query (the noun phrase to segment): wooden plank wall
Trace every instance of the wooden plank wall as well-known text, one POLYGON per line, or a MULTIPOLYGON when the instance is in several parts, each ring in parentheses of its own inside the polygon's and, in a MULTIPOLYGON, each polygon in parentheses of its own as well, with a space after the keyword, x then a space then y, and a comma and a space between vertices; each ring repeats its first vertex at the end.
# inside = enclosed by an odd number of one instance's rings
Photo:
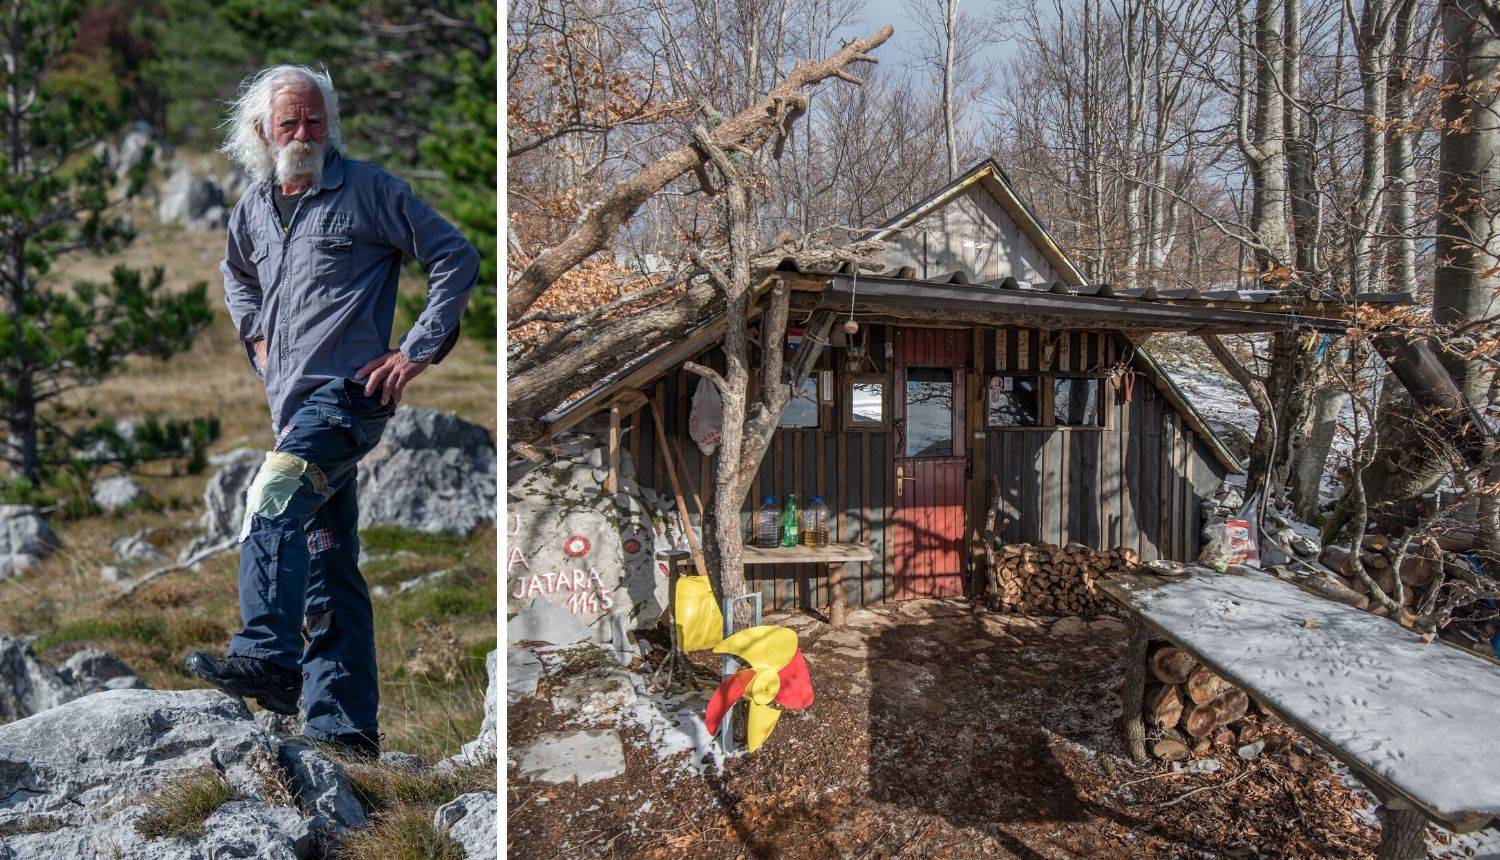
MULTIPOLYGON (((1129 402, 1120 391, 1112 391, 1107 429, 984 429, 983 395, 990 375, 1002 366, 1014 370, 1037 369, 1046 352, 1043 333, 1019 329, 968 330, 977 351, 969 378, 972 471, 969 490, 969 558, 977 559, 991 476, 998 479, 1002 498, 1000 535, 1008 542, 1079 542, 1095 547, 1132 546, 1146 558, 1195 558, 1199 549, 1198 502, 1223 477, 1223 469, 1146 376, 1138 376, 1129 402), (983 445, 971 434, 983 433, 983 445)), ((813 494, 822 496, 833 514, 832 540, 870 545, 875 557, 863 579, 846 581, 846 599, 853 605, 882 602, 892 590, 891 531, 887 508, 894 471, 893 433, 839 430, 837 399, 842 393, 841 370, 835 372, 835 404, 821 406, 818 430, 778 430, 748 497, 741 521, 748 535, 751 518, 765 496, 775 495, 779 506, 792 491, 804 506, 813 494)), ((679 369, 645 390, 661 410, 674 446, 687 466, 679 474, 696 525, 699 505, 710 503, 711 459, 703 456, 687 433, 692 394, 699 378, 679 369)), ((747 577, 762 593, 766 609, 790 607, 818 608, 827 605, 825 572, 810 565, 747 567, 747 577)), ((1079 371, 1108 368, 1129 346, 1105 332, 1073 332, 1051 349, 1053 368, 1079 371)), ((627 419, 626 445, 637 468, 638 480, 671 501, 671 489, 648 409, 627 419)), ((890 333, 882 326, 869 326, 871 370, 890 374, 884 348, 890 333)), ((722 355, 714 349, 693 359, 722 370, 722 355)), ((819 360, 818 370, 835 368, 832 349, 819 360)))

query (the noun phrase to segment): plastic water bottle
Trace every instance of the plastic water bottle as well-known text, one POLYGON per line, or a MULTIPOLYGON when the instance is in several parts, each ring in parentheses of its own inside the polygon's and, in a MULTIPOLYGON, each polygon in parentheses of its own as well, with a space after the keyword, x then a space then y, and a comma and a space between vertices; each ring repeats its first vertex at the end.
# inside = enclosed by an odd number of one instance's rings
POLYGON ((828 508, 821 497, 815 495, 811 500, 809 506, 803 510, 801 517, 801 541, 804 546, 811 547, 826 547, 828 543, 829 523, 830 513, 828 508))
POLYGON ((799 541, 799 518, 798 507, 795 494, 790 494, 787 498, 781 517, 781 547, 792 547, 797 545, 799 541))
POLYGON ((774 496, 767 496, 758 511, 756 521, 756 529, 753 542, 755 546, 763 548, 771 548, 777 546, 779 541, 780 513, 774 496))

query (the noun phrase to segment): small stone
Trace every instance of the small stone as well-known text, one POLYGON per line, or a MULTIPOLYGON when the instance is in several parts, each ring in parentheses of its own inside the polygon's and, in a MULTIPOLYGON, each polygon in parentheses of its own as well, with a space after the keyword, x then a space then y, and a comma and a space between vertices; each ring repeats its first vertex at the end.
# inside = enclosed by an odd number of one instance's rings
POLYGON ((23 505, 0 505, 0 579, 16 575, 50 555, 58 547, 58 541, 36 507, 23 505))
POLYGON ((628 672, 617 669, 601 668, 593 669, 567 679, 552 693, 552 705, 554 713, 573 713, 585 717, 599 717, 612 714, 635 702, 636 693, 628 672))
POLYGON ((625 767, 623 748, 618 734, 611 730, 583 730, 555 733, 543 736, 521 751, 519 772, 523 775, 534 775, 542 781, 556 784, 573 783, 580 785, 616 777, 624 773, 625 767))
POLYGON ((409 771, 419 771, 427 768, 427 763, 421 756, 411 753, 392 750, 385 750, 380 753, 379 761, 382 766, 409 771))
POLYGON ((1089 633, 1089 624, 1077 616, 1066 616, 1051 625, 1052 635, 1067 638, 1083 638, 1089 633))
POLYGON ((497 795, 492 792, 474 792, 462 795, 439 808, 434 815, 434 826, 460 845, 465 853, 465 860, 493 860, 497 855, 497 822, 498 812, 497 795))
POLYGON ((92 499, 99 508, 107 512, 117 511, 139 500, 143 495, 142 490, 138 483, 130 477, 121 475, 103 479, 95 484, 92 490, 92 499))
POLYGON ((1050 661, 1044 661, 1037 664, 1037 668, 1043 671, 1050 672, 1055 671, 1061 667, 1058 663, 1050 661))
POLYGON ((86 695, 103 690, 128 689, 146 689, 146 683, 119 658, 110 652, 92 648, 77 651, 59 667, 59 674, 63 681, 73 686, 78 695, 86 695))
POLYGON ((100 576, 103 581, 111 583, 117 583, 123 580, 128 576, 128 572, 124 569, 119 567, 106 565, 101 568, 100 572, 100 576))
POLYGON ((141 529, 132 534, 120 537, 111 543, 111 549, 120 561, 124 562, 147 561, 153 561, 160 558, 161 554, 148 538, 148 533, 146 529, 141 529))
POLYGON ((1236 750, 1236 754, 1242 759, 1248 761, 1256 760, 1264 749, 1266 745, 1264 740, 1259 740, 1241 747, 1236 750))
POLYGON ((1089 630, 1094 634, 1107 637, 1124 637, 1129 635, 1130 629, 1128 625, 1117 619, 1106 617, 1088 623, 1089 630))

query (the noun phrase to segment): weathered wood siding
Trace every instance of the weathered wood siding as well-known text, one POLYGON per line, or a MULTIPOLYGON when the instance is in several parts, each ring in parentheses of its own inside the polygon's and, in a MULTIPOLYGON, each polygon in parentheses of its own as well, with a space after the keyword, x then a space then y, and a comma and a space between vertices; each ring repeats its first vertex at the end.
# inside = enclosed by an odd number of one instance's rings
MULTIPOLYGON (((1138 375, 1130 397, 1106 382, 1106 428, 986 428, 984 395, 991 373, 1010 370, 1039 371, 1047 353, 1043 333, 1018 329, 970 329, 973 350, 967 384, 971 464, 966 513, 971 590, 978 587, 979 537, 994 478, 1001 488, 999 535, 1009 542, 1083 543, 1095 547, 1132 546, 1145 558, 1194 559, 1199 551, 1198 502, 1225 476, 1224 468, 1145 375, 1138 375)), ((852 604, 881 602, 893 591, 891 510, 894 469, 894 434, 888 431, 841 431, 842 350, 826 350, 816 369, 835 369, 835 403, 821 406, 818 429, 778 429, 746 502, 741 522, 749 535, 751 518, 765 496, 796 493, 800 503, 821 495, 833 513, 831 540, 869 545, 875 557, 864 577, 846 581, 846 599, 852 604)), ((693 518, 710 500, 711 458, 704 457, 687 433, 691 396, 699 378, 679 369, 646 389, 661 410, 673 444, 687 466, 679 475, 693 518)), ((766 607, 821 607, 827 604, 827 572, 812 565, 760 566, 746 567, 747 578, 762 592, 766 607)), ((1129 343, 1104 332, 1068 332, 1053 346, 1050 369, 1060 372, 1103 372, 1129 353, 1129 343)), ((670 500, 672 492, 647 408, 627 420, 626 442, 641 481, 670 500)), ((870 325, 869 348, 875 368, 889 375, 891 362, 884 356, 889 329, 870 325)), ((722 369, 722 355, 713 349, 694 360, 722 369)))
POLYGON ((976 182, 913 225, 889 236, 883 255, 888 266, 895 267, 910 266, 924 279, 962 270, 974 283, 1011 277, 1030 282, 1053 282, 1058 276, 1040 251, 1005 212, 998 201, 976 182))

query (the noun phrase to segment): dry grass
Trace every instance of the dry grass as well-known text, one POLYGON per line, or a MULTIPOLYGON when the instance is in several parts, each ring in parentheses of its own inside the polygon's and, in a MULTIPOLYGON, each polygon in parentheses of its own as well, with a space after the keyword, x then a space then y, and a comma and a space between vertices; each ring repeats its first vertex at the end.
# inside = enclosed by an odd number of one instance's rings
POLYGON ((201 838, 206 835, 205 821, 222 805, 237 798, 237 793, 215 769, 206 769, 186 775, 179 782, 164 789, 146 802, 146 812, 135 823, 136 832, 149 839, 172 838, 201 838))
POLYGON ((371 822, 370 826, 351 835, 341 845, 336 855, 343 860, 464 860, 465 852, 460 846, 434 826, 432 808, 414 804, 403 804, 389 810, 371 822))
MULTIPOLYGON (((146 500, 125 513, 50 518, 63 547, 22 576, 0 581, 0 633, 38 636, 36 648, 48 660, 61 661, 79 647, 94 646, 115 652, 157 689, 201 687, 181 666, 184 655, 195 648, 221 652, 239 623, 236 554, 219 555, 193 570, 166 575, 125 599, 99 575, 103 565, 120 566, 135 576, 173 559, 197 532, 203 486, 211 472, 187 475, 180 464, 157 463, 135 472, 146 500), (145 529, 164 560, 122 565, 109 546, 115 539, 145 529)), ((361 537, 375 559, 363 569, 371 585, 385 585, 390 596, 375 600, 385 746, 435 758, 450 755, 478 733, 485 685, 484 656, 496 644, 496 531, 488 526, 467 537, 428 536, 395 529, 375 529, 361 537), (442 568, 455 571, 440 583, 397 594, 398 583, 442 568), (407 664, 440 654, 443 672, 408 672, 407 664)), ((117 377, 78 394, 71 404, 113 418, 217 416, 223 433, 211 454, 242 446, 260 449, 271 443, 267 406, 259 381, 249 370, 224 308, 218 265, 224 236, 150 225, 123 253, 104 259, 75 254, 48 276, 52 283, 105 279, 112 266, 164 267, 169 286, 207 280, 217 318, 189 351, 164 362, 134 358, 117 377)), ((491 350, 465 338, 443 364, 430 370, 408 387, 408 404, 452 411, 495 432, 497 367, 491 350)), ((420 291, 426 286, 403 272, 402 292, 420 291)))

